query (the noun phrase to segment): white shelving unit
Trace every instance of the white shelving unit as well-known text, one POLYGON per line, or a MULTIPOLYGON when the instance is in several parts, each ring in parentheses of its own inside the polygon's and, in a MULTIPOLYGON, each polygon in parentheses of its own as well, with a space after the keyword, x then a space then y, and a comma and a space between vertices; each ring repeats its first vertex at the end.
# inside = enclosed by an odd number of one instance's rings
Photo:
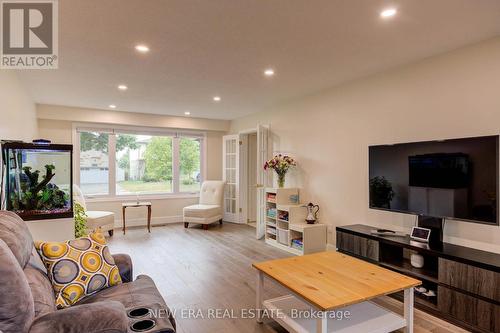
MULTIPOLYGON (((337 314, 342 313, 350 313, 349 318, 336 318, 333 315, 328 317, 327 332, 344 333, 383 333, 395 331, 406 326, 407 322, 404 318, 369 301, 367 301, 333 311, 337 314)), ((318 332, 317 327, 317 319, 305 316, 302 318, 292 314, 293 312, 311 313, 313 310, 310 306, 291 294, 273 299, 264 301, 263 305, 280 325, 290 332, 299 333, 313 333, 318 332)))
POLYGON ((265 240, 267 244, 271 245, 294 254, 300 255, 322 251, 326 250, 326 225, 322 224, 306 224, 305 220, 306 216, 306 210, 299 202, 299 188, 267 188, 265 192, 266 198, 266 229, 265 240))

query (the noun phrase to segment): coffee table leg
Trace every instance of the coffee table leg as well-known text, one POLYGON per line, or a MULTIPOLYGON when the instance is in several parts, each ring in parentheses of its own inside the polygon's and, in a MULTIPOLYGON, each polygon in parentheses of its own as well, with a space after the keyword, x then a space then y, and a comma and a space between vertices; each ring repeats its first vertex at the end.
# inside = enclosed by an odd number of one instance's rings
POLYGON ((327 325, 328 319, 327 312, 321 312, 321 318, 318 318, 317 321, 317 327, 316 332, 319 333, 327 333, 327 325))
POLYGON ((125 236, 125 230, 126 226, 125 219, 125 215, 126 207, 122 207, 122 211, 123 227, 123 233, 125 236))
POLYGON ((151 206, 148 206, 148 231, 150 234, 151 230, 151 206))
POLYGON ((404 317, 406 321, 406 326, 404 330, 405 333, 413 333, 414 310, 414 292, 413 288, 409 288, 404 290, 404 317))
POLYGON ((257 275, 256 294, 256 301, 257 321, 258 323, 262 323, 262 310, 263 296, 264 280, 264 276, 262 272, 261 271, 257 271, 257 275))

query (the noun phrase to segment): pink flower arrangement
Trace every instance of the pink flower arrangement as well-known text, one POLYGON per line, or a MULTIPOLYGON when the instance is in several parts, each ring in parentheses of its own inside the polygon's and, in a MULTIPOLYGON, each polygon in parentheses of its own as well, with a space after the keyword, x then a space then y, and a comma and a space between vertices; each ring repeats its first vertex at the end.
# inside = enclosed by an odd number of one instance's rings
POLYGON ((288 171, 291 167, 295 167, 297 165, 296 161, 292 158, 286 155, 278 154, 268 161, 265 162, 264 166, 264 170, 273 169, 278 176, 278 181, 279 187, 283 187, 285 182, 285 176, 288 171))

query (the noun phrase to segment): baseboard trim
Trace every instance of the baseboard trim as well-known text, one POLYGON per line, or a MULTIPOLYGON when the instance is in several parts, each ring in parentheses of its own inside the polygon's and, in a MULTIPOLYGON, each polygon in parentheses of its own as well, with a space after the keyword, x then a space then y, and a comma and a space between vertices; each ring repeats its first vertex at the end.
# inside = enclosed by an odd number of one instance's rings
MULTIPOLYGON (((183 215, 177 216, 171 216, 151 217, 151 226, 158 226, 175 223, 181 223, 183 220, 183 215)), ((142 218, 126 218, 126 227, 142 227, 147 226, 147 218, 146 217, 142 218)), ((120 219, 115 219, 114 225, 114 229, 121 229, 123 226, 123 221, 120 219)))

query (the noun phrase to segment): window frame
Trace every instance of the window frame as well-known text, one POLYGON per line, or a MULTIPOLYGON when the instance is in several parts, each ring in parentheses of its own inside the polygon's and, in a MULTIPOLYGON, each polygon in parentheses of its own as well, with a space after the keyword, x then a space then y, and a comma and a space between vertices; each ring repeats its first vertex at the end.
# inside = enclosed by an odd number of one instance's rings
POLYGON ((168 136, 172 137, 172 147, 173 169, 172 192, 154 193, 144 193, 137 196, 141 199, 158 199, 181 198, 191 198, 199 196, 199 191, 193 192, 180 192, 180 169, 179 140, 181 137, 198 138, 201 140, 200 145, 200 166, 201 182, 206 179, 207 171, 206 155, 207 145, 207 133, 199 131, 181 130, 170 128, 162 128, 146 127, 128 126, 85 123, 73 123, 72 126, 74 151, 73 155, 74 183, 80 186, 80 132, 97 132, 109 134, 108 141, 108 194, 85 194, 85 198, 91 202, 106 201, 117 201, 132 200, 138 197, 134 194, 116 194, 116 134, 123 134, 147 135, 156 136, 168 136))

